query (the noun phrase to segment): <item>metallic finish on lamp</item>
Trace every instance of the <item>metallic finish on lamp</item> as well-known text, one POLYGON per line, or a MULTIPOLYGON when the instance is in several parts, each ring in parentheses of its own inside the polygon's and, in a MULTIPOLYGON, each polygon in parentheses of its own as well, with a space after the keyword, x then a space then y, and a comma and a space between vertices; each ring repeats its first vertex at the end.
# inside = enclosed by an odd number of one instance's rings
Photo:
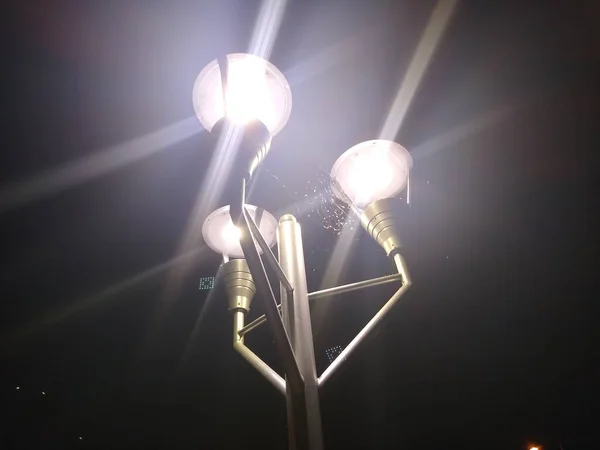
POLYGON ((289 388, 287 393, 288 403, 288 411, 292 412, 295 402, 301 403, 299 409, 303 411, 302 417, 295 418, 297 427, 294 431, 298 436, 294 438, 290 435, 290 448, 297 442, 303 442, 312 450, 321 450, 323 446, 318 388, 318 380, 316 371, 313 340, 304 256, 302 240, 301 228, 295 217, 289 213, 280 218, 277 234, 278 251, 281 267, 292 285, 293 291, 286 290, 282 285, 281 294, 282 315, 304 383, 304 391, 301 395, 289 388))
POLYGON ((310 301, 311 300, 330 297, 356 291, 365 288, 383 285, 395 282, 401 280, 402 276, 399 274, 394 274, 367 280, 361 281, 349 284, 325 289, 307 294, 310 301))
POLYGON ((233 332, 233 345, 235 350, 245 359, 281 393, 284 395, 286 394, 286 382, 281 376, 272 369, 244 344, 244 337, 239 332, 244 326, 245 313, 239 309, 233 312, 233 321, 234 325, 233 332))
POLYGON ((284 289, 291 292, 293 288, 290 283, 269 246, 262 236, 260 230, 254 221, 251 215, 246 210, 244 206, 244 216, 250 229, 252 235, 256 241, 259 247, 263 252, 264 257, 266 258, 269 265, 275 272, 280 282, 284 289))
POLYGON ((246 204, 246 191, 256 170, 268 154, 273 136, 280 132, 289 119, 292 101, 289 84, 281 72, 269 62, 256 55, 236 53, 222 56, 209 63, 196 78, 193 90, 193 106, 199 121, 210 134, 211 143, 219 151, 215 160, 225 169, 216 176, 233 180, 233 193, 221 188, 210 204, 225 205, 211 213, 202 224, 202 236, 209 247, 224 256, 220 276, 227 291, 228 307, 233 319, 233 348, 281 393, 286 396, 290 450, 322 450, 323 446, 319 400, 320 389, 367 337, 375 331, 384 318, 412 284, 405 261, 400 253, 399 214, 400 201, 392 198, 406 189, 409 196, 409 177, 412 164, 410 153, 398 143, 381 139, 362 142, 349 149, 338 158, 330 173, 333 194, 359 216, 363 227, 383 248, 395 264, 398 274, 353 283, 308 293, 301 228, 294 216, 286 214, 278 221, 264 209, 246 204), (317 378, 309 301, 398 281, 402 283, 396 292, 358 333, 321 376, 317 378), (245 334, 267 321, 284 370, 285 380, 244 344, 245 334), (257 291, 264 304, 265 315, 245 325, 246 316, 257 291), (265 266, 264 259, 277 276, 281 290, 281 305, 277 303, 265 266), (278 245, 278 258, 270 250, 276 241, 278 245))
POLYGON ((402 244, 400 238, 398 219, 398 215, 399 199, 387 198, 371 203, 364 211, 361 217, 361 223, 364 228, 384 249, 388 256, 392 256, 401 248, 402 244))
POLYGON ((320 389, 348 358, 353 351, 361 344, 365 341, 366 337, 376 329, 387 315, 395 304, 400 300, 412 284, 412 281, 404 259, 399 253, 395 253, 393 259, 398 272, 402 278, 401 286, 364 327, 359 332, 346 347, 327 368, 321 375, 318 380, 320 389))
MULTIPOLYGON (((310 293, 308 293, 308 299, 311 300, 326 298, 359 290, 366 288, 378 286, 400 281, 402 278, 402 274, 392 274, 368 280, 361 281, 340 286, 328 288, 310 293)), ((244 335, 266 322, 266 317, 264 314, 246 325, 239 331, 240 335, 244 335)), ((282 308, 280 304, 278 308, 282 308)))
POLYGON ((223 264, 222 273, 226 290, 228 294, 228 311, 235 311, 240 310, 245 313, 249 312, 252 300, 256 292, 256 288, 246 260, 242 259, 235 259, 223 264))
POLYGON ((236 124, 226 118, 221 118, 214 126, 210 132, 216 142, 222 136, 231 138, 237 145, 237 150, 234 165, 234 171, 241 171, 241 175, 245 177, 251 178, 254 172, 269 152, 271 145, 271 134, 265 125, 258 120, 252 120, 244 124, 236 124))

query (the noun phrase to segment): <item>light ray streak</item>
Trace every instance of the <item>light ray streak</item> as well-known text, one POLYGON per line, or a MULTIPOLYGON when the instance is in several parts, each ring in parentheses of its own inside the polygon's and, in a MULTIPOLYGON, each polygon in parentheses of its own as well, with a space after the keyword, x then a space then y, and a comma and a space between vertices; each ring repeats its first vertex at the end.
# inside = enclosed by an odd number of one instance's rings
POLYGON ((115 300, 127 292, 132 288, 149 281, 164 272, 183 263, 187 263, 197 260, 199 257, 208 252, 208 247, 202 247, 157 265, 112 285, 97 293, 93 294, 75 302, 59 311, 50 313, 45 316, 35 320, 20 330, 8 334, 8 340, 25 337, 33 333, 42 331, 65 320, 80 313, 83 313, 91 308, 104 303, 110 300, 115 300))
MULTIPOLYGON (((221 205, 216 204, 224 189, 226 183, 230 181, 229 177, 238 149, 241 137, 241 133, 233 127, 226 125, 217 142, 216 149, 199 192, 176 254, 184 254, 192 248, 196 247, 202 240, 201 231, 203 222, 211 211, 221 205)), ((176 297, 183 281, 188 274, 191 266, 183 265, 176 270, 170 273, 166 283, 163 301, 176 297)))
POLYGON ((379 135, 379 139, 395 140, 400 130, 409 107, 435 51, 448 24, 458 0, 439 0, 422 35, 390 109, 379 135))
POLYGON ((344 39, 339 41, 308 57, 284 72, 290 86, 297 86, 324 72, 338 64, 342 61, 354 55, 358 54, 364 43, 365 35, 356 33, 344 39))
MULTIPOLYGON (((180 371, 184 368, 192 354, 192 350, 200 332, 201 326, 203 324, 206 317, 213 305, 218 299, 215 294, 217 291, 213 288, 209 293, 203 305, 202 306, 187 343, 178 368, 180 371)), ((219 279, 219 273, 215 278, 219 279)), ((220 270, 222 266, 218 269, 220 270)))
POLYGON ((540 102, 549 102, 563 91, 552 86, 542 86, 538 90, 531 92, 527 95, 516 98, 506 103, 472 118, 463 123, 456 126, 414 147, 411 152, 414 159, 419 159, 434 155, 439 152, 452 147, 458 143, 501 123, 520 111, 540 104, 540 102))
POLYGON ((491 127, 505 120, 518 109, 518 105, 512 104, 513 105, 504 106, 497 108, 471 119, 466 122, 454 127, 451 129, 414 147, 411 153, 415 160, 431 156, 445 149, 450 148, 458 143, 491 127))
POLYGON ((248 53, 254 54, 268 60, 270 56, 275 43, 278 32, 281 25, 287 4, 287 0, 263 0, 252 35, 249 48, 248 53))
MULTIPOLYGON (((408 68, 379 135, 379 139, 395 140, 414 96, 443 33, 455 8, 457 0, 439 0, 422 35, 408 68)), ((325 273, 321 289, 338 284, 340 276, 347 262, 357 231, 361 227, 351 228, 345 225, 333 251, 325 273)), ((315 329, 317 333, 329 308, 328 302, 319 302, 319 311, 315 313, 315 329)))
MULTIPOLYGON (((415 147, 412 154, 415 159, 427 157, 453 145, 501 122, 506 119, 527 102, 519 104, 512 104, 494 109, 454 128, 415 147)), ((363 228, 359 225, 352 229, 345 226, 336 244, 328 264, 320 289, 325 289, 332 286, 337 286, 341 275, 347 263, 356 235, 363 228)), ((330 302, 314 302, 313 309, 315 318, 313 327, 316 333, 320 330, 330 307, 330 302)))
MULTIPOLYGON (((241 135, 226 126, 219 139, 205 180, 197 198, 181 242, 177 250, 178 254, 185 253, 189 248, 193 248, 201 239, 201 232, 202 224, 207 215, 216 207, 215 202, 223 191, 225 182, 229 181, 229 175, 238 150, 241 135)), ((267 60, 270 56, 281 24, 288 0, 263 0, 254 29, 250 43, 248 53, 255 54, 267 60)), ((163 300, 176 297, 182 283, 190 271, 190 266, 184 266, 169 275, 165 288, 163 300)))
POLYGON ((99 177, 148 157, 174 144, 182 141, 200 132, 195 117, 191 117, 145 135, 96 152, 91 155, 66 163, 61 166, 36 175, 28 179, 11 184, 0 189, 0 213, 71 188, 99 177))

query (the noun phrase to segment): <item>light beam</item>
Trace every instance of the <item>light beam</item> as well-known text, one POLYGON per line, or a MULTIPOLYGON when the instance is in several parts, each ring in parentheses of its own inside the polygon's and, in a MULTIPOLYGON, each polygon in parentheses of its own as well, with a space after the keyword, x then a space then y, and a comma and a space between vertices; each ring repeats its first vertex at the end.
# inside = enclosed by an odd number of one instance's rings
POLYGON ((389 112, 379 135, 379 139, 394 141, 400 130, 409 107, 435 51, 448 24, 458 0, 439 0, 421 37, 389 112))

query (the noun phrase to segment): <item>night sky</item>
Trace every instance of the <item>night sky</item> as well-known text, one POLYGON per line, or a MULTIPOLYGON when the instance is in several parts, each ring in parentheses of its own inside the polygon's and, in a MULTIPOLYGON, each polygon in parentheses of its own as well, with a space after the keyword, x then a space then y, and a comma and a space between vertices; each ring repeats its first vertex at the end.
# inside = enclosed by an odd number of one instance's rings
MULTIPOLYGON (((197 200, 206 194, 203 183, 215 147, 193 114, 192 85, 201 68, 220 55, 247 51, 260 7, 260 1, 23 1, 2 7, 2 150, 0 154, 0 365, 0 449, 182 449, 286 449, 285 399, 233 350, 224 288, 199 291, 199 279, 216 275, 221 259, 198 239, 181 255, 181 244, 197 200)), ((460 1, 396 138, 414 157, 411 208, 402 219, 407 258, 414 285, 383 327, 322 390, 321 405, 326 449, 521 449, 537 443, 545 450, 600 449, 597 427, 600 372, 596 269, 600 223, 592 180, 598 174, 600 47, 597 1, 460 1)), ((331 259, 338 237, 326 208, 311 205, 298 213, 296 206, 312 196, 328 197, 324 177, 338 156, 354 144, 377 137, 436 2, 430 0, 289 1, 270 59, 285 74, 292 88, 293 110, 258 175, 249 200, 277 214, 296 213, 303 228, 310 291, 394 272, 383 251, 363 232, 356 233, 347 258, 331 259)), ((391 285, 312 304, 318 373, 329 365, 328 350, 346 344, 395 290, 391 285)), ((281 373, 270 331, 265 325, 248 336, 247 345, 281 373)), ((264 313, 256 298, 249 319, 264 313)))

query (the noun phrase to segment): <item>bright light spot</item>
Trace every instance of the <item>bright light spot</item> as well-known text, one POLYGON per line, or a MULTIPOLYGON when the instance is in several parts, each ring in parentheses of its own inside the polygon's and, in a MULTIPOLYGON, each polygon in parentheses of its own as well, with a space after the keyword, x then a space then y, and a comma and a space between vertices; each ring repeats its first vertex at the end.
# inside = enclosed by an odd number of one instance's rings
POLYGON ((79 436, 79 440, 82 440, 82 438, 83 437, 79 436))
POLYGON ((283 74, 274 66, 266 60, 256 55, 235 53, 227 55, 227 73, 222 73, 218 60, 214 60, 201 71, 194 84, 193 95, 194 109, 199 120, 207 130, 211 130, 218 121, 226 116, 236 123, 244 124, 253 119, 258 119, 267 127, 272 135, 276 135, 283 127, 288 120, 291 110, 291 90, 283 74), (222 85, 222 75, 226 75, 226 86, 222 85))
POLYGON ((227 82, 227 89, 225 97, 226 105, 226 113, 229 118, 236 123, 240 124, 244 124, 254 119, 259 119, 264 123, 270 123, 273 121, 274 111, 273 105, 268 91, 266 78, 265 65, 263 61, 259 59, 251 57, 236 61, 232 61, 229 65, 229 70, 227 82))
POLYGON ((537 447, 533 446, 535 447, 530 447, 530 450, 540 450, 539 447, 537 447))
POLYGON ((391 141, 379 140, 372 140, 360 143, 349 149, 340 156, 335 163, 330 173, 331 178, 335 181, 333 185, 333 193, 341 200, 353 207, 361 209, 378 200, 393 197, 399 193, 407 186, 409 171, 412 165, 412 159, 406 149, 400 145, 391 141))
POLYGON ((348 182, 351 187, 352 191, 356 193, 354 200, 358 206, 367 205, 378 198, 381 192, 385 192, 389 187, 393 180, 394 172, 387 156, 387 151, 373 152, 367 155, 356 157, 350 172, 348 182))
POLYGON ((239 243, 241 236, 241 232, 239 228, 235 226, 231 221, 223 228, 222 236, 225 241, 229 245, 234 245, 239 243))
POLYGON ((20 390, 20 386, 18 386, 17 385, 16 390, 20 390))
POLYGON ((46 395, 46 394, 43 390, 41 393, 42 395, 46 395))

